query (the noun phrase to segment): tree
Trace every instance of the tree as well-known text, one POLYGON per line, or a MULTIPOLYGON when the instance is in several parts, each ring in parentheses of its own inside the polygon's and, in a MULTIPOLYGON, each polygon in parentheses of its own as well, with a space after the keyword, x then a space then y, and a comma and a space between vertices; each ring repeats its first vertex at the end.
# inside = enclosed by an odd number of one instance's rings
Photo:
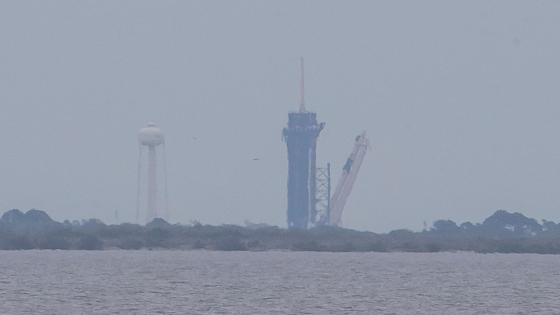
POLYGON ((454 221, 448 220, 438 220, 434 222, 432 230, 433 231, 437 233, 443 233, 445 234, 456 233, 460 230, 456 223, 454 221))

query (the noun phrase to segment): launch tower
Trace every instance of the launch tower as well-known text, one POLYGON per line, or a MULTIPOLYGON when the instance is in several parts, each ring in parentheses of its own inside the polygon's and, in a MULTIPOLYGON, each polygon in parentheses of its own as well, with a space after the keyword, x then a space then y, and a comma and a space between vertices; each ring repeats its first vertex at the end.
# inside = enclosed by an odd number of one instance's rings
POLYGON ((287 220, 288 228, 293 228, 306 229, 311 219, 315 216, 316 196, 316 146, 318 137, 325 124, 317 122, 316 113, 307 111, 305 107, 304 98, 303 59, 302 61, 301 94, 301 99, 299 111, 289 113, 288 118, 288 125, 283 131, 283 137, 287 144, 288 154, 288 197, 287 220))

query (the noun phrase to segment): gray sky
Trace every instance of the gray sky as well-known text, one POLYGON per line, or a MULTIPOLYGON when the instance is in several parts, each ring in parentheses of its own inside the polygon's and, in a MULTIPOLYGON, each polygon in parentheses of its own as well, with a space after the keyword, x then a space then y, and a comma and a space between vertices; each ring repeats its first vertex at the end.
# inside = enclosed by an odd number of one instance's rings
POLYGON ((288 111, 298 108, 298 57, 306 57, 307 104, 327 125, 319 140, 318 163, 333 162, 336 181, 357 133, 366 129, 374 148, 366 158, 343 218, 347 227, 383 231, 402 227, 415 229, 438 218, 479 221, 497 209, 517 210, 537 218, 560 220, 560 146, 556 140, 560 132, 560 36, 560 1, 324 1, 15 1, 0 1, 0 132, 3 146, 0 162, 0 209, 45 209, 56 219, 97 217, 110 223, 117 208, 123 220, 134 220, 136 193, 137 130, 152 119, 166 132, 169 179, 169 201, 174 221, 198 220, 204 223, 242 223, 245 219, 285 226, 287 160, 285 144, 281 142, 281 130, 286 124, 288 111))

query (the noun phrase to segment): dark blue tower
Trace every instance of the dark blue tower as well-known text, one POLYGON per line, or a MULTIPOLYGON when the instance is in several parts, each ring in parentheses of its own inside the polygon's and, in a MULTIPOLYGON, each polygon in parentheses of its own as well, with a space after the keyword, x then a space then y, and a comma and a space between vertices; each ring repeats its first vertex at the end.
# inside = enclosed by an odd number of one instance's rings
POLYGON ((318 137, 325 124, 317 122, 316 113, 305 111, 302 100, 302 105, 299 112, 293 112, 288 114, 288 126, 283 131, 284 138, 287 144, 288 154, 288 201, 287 218, 288 228, 293 228, 306 229, 310 221, 316 214, 316 146, 318 137))

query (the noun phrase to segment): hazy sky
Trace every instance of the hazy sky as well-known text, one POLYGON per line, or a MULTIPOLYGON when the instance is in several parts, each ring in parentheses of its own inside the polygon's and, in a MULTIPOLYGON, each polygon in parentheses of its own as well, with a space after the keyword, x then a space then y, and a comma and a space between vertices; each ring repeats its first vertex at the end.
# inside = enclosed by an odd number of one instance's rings
POLYGON ((0 209, 45 209, 57 220, 96 217, 111 223, 117 208, 122 220, 134 221, 136 197, 137 130, 153 119, 166 133, 170 204, 173 222, 240 223, 247 220, 285 226, 287 155, 280 133, 286 123, 288 111, 297 109, 299 57, 306 57, 307 105, 327 124, 318 142, 318 165, 333 162, 335 181, 358 133, 367 129, 373 148, 367 155, 343 217, 346 227, 383 231, 402 227, 416 229, 439 218, 480 221, 496 209, 518 210, 537 218, 560 220, 560 36, 560 1, 413 1, 73 1, 13 1, 0 1, 0 129, 2 148, 0 158, 0 209))

